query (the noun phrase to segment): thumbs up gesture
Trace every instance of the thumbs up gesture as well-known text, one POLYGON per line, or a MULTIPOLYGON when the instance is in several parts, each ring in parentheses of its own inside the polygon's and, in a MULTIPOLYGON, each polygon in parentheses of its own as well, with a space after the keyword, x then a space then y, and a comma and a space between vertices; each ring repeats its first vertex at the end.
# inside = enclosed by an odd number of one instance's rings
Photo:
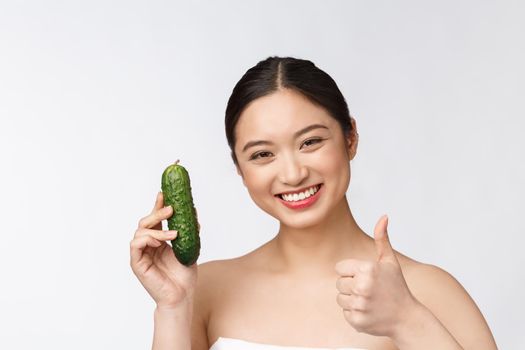
POLYGON ((347 259, 340 261, 335 265, 335 269, 339 276, 336 285, 339 292, 337 296, 337 303, 342 307, 345 319, 349 322, 352 327, 358 331, 378 336, 386 336, 393 337, 403 320, 405 314, 411 310, 418 302, 411 293, 403 276, 401 268, 389 240, 387 231, 388 217, 385 215, 380 218, 375 227, 374 235, 377 257, 376 261, 368 261, 353 259, 347 259))

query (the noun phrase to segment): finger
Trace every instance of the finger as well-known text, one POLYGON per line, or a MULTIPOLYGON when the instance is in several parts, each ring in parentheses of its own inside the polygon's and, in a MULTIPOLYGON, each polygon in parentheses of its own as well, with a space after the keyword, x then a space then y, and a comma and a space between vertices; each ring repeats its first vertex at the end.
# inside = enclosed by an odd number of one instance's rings
POLYGON ((167 219, 172 216, 172 214, 173 208, 169 205, 157 211, 156 211, 149 215, 141 219, 140 219, 138 227, 141 228, 151 228, 153 227, 162 221, 162 220, 167 219))
POLYGON ((343 310, 344 317, 347 321, 357 332, 362 333, 367 333, 367 329, 369 328, 370 317, 365 312, 357 310, 343 310))
POLYGON ((359 260, 355 259, 346 259, 338 262, 335 266, 335 270, 340 276, 347 277, 354 277, 360 270, 361 272, 362 266, 367 262, 359 260))
POLYGON ((336 284, 336 288, 340 293, 349 295, 351 294, 355 294, 354 291, 355 278, 353 277, 341 277, 337 279, 336 284))
POLYGON ((176 238, 178 233, 176 230, 160 230, 141 228, 136 231, 135 236, 135 237, 139 237, 143 236, 148 235, 158 240, 163 241, 168 240, 172 240, 176 238))
POLYGON ((337 297, 337 302, 339 306, 345 310, 354 311, 366 311, 366 300, 361 297, 357 295, 351 294, 350 295, 344 294, 338 294, 337 297))
POLYGON ((133 266, 139 263, 143 255, 143 250, 147 247, 158 247, 163 243, 150 236, 146 235, 147 236, 143 236, 135 238, 130 242, 130 247, 131 265, 133 266))
POLYGON ((164 200, 163 196, 163 192, 162 191, 158 191, 156 199, 155 204, 151 212, 152 213, 161 209, 162 209, 164 200))
POLYGON ((355 277, 341 277, 337 280, 336 285, 337 290, 342 294, 351 295, 357 295, 361 297, 368 297, 370 294, 372 284, 369 275, 365 273, 366 274, 360 274, 355 277))
POLYGON ((376 225, 374 231, 374 237, 378 261, 381 260, 386 261, 384 260, 397 261, 394 251, 389 240, 387 231, 388 219, 387 215, 383 215, 379 220, 376 225))

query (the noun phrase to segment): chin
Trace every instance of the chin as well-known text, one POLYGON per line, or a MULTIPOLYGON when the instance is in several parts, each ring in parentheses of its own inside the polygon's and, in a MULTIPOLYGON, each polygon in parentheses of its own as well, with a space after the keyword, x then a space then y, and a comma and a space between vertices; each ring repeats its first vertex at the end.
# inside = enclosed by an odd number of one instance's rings
POLYGON ((295 229, 302 230, 321 225, 325 221, 321 218, 315 217, 311 215, 306 215, 302 217, 290 218, 277 218, 281 224, 283 226, 295 229))
POLYGON ((294 213, 292 212, 287 213, 279 210, 275 210, 275 206, 268 206, 265 208, 261 207, 261 209, 279 221, 281 226, 283 226, 295 229, 306 229, 317 226, 321 225, 327 221, 331 208, 323 208, 322 206, 301 212, 294 213))

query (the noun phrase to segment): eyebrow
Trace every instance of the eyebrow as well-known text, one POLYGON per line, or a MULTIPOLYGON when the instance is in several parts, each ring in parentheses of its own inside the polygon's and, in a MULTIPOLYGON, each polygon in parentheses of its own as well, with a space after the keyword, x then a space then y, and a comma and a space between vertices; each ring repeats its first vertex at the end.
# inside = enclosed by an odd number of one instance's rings
MULTIPOLYGON (((321 124, 312 124, 294 133, 294 138, 296 138, 312 130, 320 128, 327 129, 329 129, 327 127, 321 124)), ((241 152, 245 152, 248 148, 253 147, 259 145, 270 145, 273 143, 272 142, 264 140, 257 140, 253 141, 250 141, 246 143, 241 152)))

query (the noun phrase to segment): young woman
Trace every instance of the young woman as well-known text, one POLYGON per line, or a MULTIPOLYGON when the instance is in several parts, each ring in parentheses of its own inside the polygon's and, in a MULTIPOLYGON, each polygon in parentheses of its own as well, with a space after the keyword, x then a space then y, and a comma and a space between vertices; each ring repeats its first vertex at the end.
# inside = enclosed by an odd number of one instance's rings
POLYGON ((346 101, 332 78, 309 61, 287 57, 269 57, 247 71, 234 88, 226 109, 226 134, 237 170, 252 199, 260 208, 279 221, 280 227, 274 238, 251 252, 238 258, 208 262, 188 267, 179 264, 167 242, 177 236, 175 231, 162 231, 161 222, 174 214, 170 206, 163 208, 162 192, 158 194, 153 211, 140 220, 130 248, 132 269, 156 303, 153 348, 178 350, 287 349, 343 348, 348 349, 441 349, 496 349, 496 345, 487 323, 472 298, 451 275, 438 267, 418 262, 394 250, 388 240, 388 219, 385 215, 378 219, 372 238, 358 226, 349 207, 346 195, 351 175, 350 162, 356 154, 358 142, 357 122, 350 116, 346 101))

